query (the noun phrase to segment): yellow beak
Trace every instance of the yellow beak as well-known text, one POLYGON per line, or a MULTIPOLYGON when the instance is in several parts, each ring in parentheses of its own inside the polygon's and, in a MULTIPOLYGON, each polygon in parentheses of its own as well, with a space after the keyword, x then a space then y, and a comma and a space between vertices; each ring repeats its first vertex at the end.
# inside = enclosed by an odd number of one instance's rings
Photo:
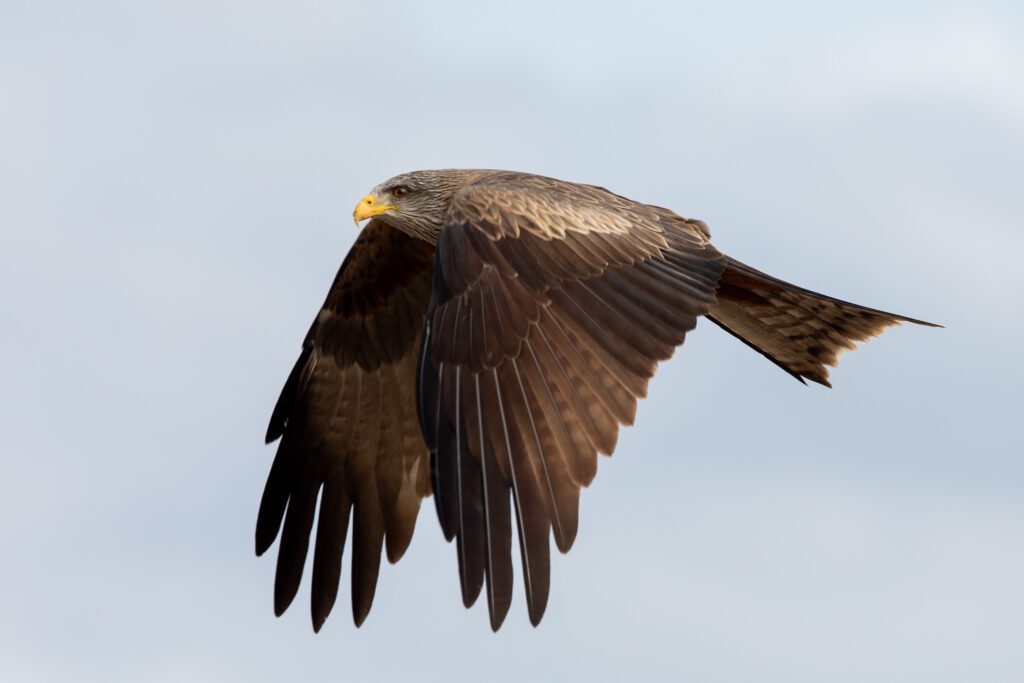
POLYGON ((394 205, 379 204, 373 194, 370 194, 365 197, 357 204, 353 213, 354 220, 358 228, 361 221, 365 220, 386 212, 400 208, 394 205))

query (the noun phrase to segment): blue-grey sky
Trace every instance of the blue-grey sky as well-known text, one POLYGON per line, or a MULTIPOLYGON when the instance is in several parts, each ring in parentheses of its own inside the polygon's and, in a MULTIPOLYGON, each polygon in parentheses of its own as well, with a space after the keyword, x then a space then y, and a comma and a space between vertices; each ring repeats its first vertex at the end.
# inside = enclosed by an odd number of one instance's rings
POLYGON ((1020 433, 1024 280, 1024 16, 1018 3, 954 2, 773 3, 605 2, 93 2, 3 1, 0 12, 0 404, 4 437, 0 471, 0 679, 7 681, 553 680, 832 681, 1018 681, 1024 679, 1024 444, 1020 433), (312 317, 354 236, 350 208, 374 184, 403 170, 450 166, 512 168, 594 183, 708 221, 719 248, 759 268, 819 291, 947 325, 947 329, 900 328, 844 357, 831 390, 800 385, 712 325, 702 324, 655 379, 636 421, 583 497, 579 538, 570 555, 554 557, 551 601, 540 628, 529 627, 520 586, 504 629, 492 635, 484 608, 462 609, 454 554, 427 505, 406 559, 382 570, 374 611, 358 631, 341 605, 318 636, 309 627, 307 584, 283 619, 272 616, 273 559, 253 557, 253 524, 272 449, 261 445, 266 419, 312 317))

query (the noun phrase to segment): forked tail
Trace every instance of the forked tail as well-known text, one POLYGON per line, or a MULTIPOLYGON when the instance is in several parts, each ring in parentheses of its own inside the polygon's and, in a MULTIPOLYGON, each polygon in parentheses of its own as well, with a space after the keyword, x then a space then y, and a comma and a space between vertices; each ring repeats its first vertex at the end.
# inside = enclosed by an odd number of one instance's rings
POLYGON ((861 306, 813 292, 772 277, 732 259, 727 259, 728 264, 721 277, 716 295, 718 300, 711 308, 706 317, 769 359, 802 382, 807 379, 830 387, 827 366, 836 367, 841 352, 856 349, 856 343, 876 336, 889 327, 907 322, 934 327, 942 327, 935 324, 861 306))

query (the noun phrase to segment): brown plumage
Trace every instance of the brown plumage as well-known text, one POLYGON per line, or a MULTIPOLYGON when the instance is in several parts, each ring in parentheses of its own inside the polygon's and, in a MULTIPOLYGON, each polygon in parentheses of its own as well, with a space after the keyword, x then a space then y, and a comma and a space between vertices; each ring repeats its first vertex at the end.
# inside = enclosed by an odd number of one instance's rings
POLYGON ((612 454, 620 425, 629 425, 659 361, 668 359, 704 315, 796 377, 828 385, 827 366, 835 366, 841 352, 899 322, 928 323, 847 303, 790 285, 722 255, 710 243, 706 226, 662 208, 635 202, 599 188, 525 174, 499 171, 450 170, 408 173, 381 184, 357 207, 356 219, 374 216, 351 249, 306 340, 271 418, 266 441, 282 438, 263 496, 256 532, 257 554, 265 552, 283 525, 275 589, 275 610, 280 615, 295 596, 307 552, 318 492, 320 509, 313 563, 312 616, 318 630, 335 601, 348 526, 352 524, 352 610, 357 625, 365 619, 373 599, 382 548, 395 563, 410 542, 421 498, 432 492, 444 537, 455 540, 464 605, 471 606, 485 588, 492 629, 498 630, 512 601, 512 525, 518 535, 529 618, 536 626, 546 609, 550 574, 550 536, 562 553, 570 550, 577 533, 579 493, 596 475, 598 453, 612 454))
POLYGON ((275 613, 282 614, 296 594, 307 553, 317 495, 322 493, 313 564, 312 617, 317 631, 332 608, 337 593, 342 554, 351 517, 353 537, 352 607, 357 626, 365 619, 374 597, 382 545, 386 544, 389 561, 396 562, 410 543, 421 498, 429 494, 428 454, 417 425, 414 398, 416 360, 428 299, 433 247, 375 220, 362 232, 342 266, 275 407, 265 441, 281 440, 260 505, 256 533, 256 554, 262 554, 273 542, 284 518, 275 589, 275 613))

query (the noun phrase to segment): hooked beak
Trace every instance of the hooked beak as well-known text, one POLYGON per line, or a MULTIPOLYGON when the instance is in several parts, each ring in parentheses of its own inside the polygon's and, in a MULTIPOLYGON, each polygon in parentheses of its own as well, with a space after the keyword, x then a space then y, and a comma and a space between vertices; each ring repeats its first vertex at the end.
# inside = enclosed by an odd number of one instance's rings
POLYGON ((358 228, 361 221, 365 220, 386 212, 399 209, 399 206, 378 203, 376 198, 373 194, 369 194, 357 204, 353 213, 353 217, 357 227, 358 228))

